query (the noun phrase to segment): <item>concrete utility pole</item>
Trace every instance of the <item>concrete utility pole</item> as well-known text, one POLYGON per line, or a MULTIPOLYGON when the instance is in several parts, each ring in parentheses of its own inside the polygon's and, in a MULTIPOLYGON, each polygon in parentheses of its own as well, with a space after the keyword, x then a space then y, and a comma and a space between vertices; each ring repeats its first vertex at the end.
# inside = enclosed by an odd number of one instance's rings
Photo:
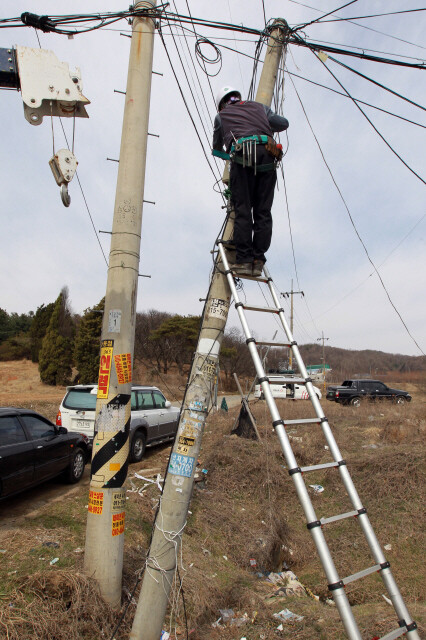
MULTIPOLYGON (((181 541, 193 488, 193 479, 197 458, 199 454, 204 426, 212 396, 220 349, 231 300, 231 293, 218 256, 203 315, 199 339, 189 377, 188 385, 182 408, 178 431, 165 481, 148 556, 140 595, 132 630, 130 636, 131 640, 159 640, 178 560, 181 541)), ((278 19, 273 25, 257 93, 256 100, 270 106, 281 56, 288 32, 287 22, 278 19)), ((233 238, 234 216, 232 210, 223 234, 224 241, 233 238)))
MULTIPOLYGON (((293 334, 293 318, 294 316, 293 311, 294 313, 293 298, 294 294, 302 294, 300 295, 304 296, 304 292, 302 291, 293 291, 293 278, 291 281, 291 291, 289 292, 282 292, 281 295, 288 298, 290 295, 291 304, 290 325, 291 331, 292 336, 293 334)), ((293 368, 292 367, 292 351, 293 350, 289 349, 289 369, 293 368)))
MULTIPOLYGON (((122 487, 127 475, 129 447, 129 433, 131 402, 131 388, 142 215, 154 36, 154 22, 152 18, 138 16, 133 19, 132 34, 115 203, 102 334, 101 351, 91 472, 85 552, 85 572, 98 581, 103 598, 115 608, 120 607, 122 575, 125 518, 125 493, 122 487)), ((154 9, 157 0, 144 0, 135 3, 135 10, 154 9)))
POLYGON ((317 341, 322 342, 323 356, 322 355, 323 363, 323 388, 324 394, 326 389, 325 372, 325 340, 329 340, 329 338, 325 338, 324 336, 324 332, 322 330, 322 337, 317 339, 317 341))

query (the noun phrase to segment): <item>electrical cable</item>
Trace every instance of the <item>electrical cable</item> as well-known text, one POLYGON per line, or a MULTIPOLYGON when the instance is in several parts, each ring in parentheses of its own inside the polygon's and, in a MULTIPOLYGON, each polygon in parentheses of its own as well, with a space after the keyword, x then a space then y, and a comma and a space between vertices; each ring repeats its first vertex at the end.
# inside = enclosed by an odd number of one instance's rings
MULTIPOLYGON (((394 154, 406 167, 409 171, 419 179, 422 183, 426 185, 426 181, 405 161, 391 145, 383 135, 377 128, 371 120, 356 101, 352 97, 335 75, 323 61, 313 52, 315 56, 323 65, 327 70, 333 77, 342 89, 346 92, 348 96, 363 115, 372 127, 383 141, 394 154)), ((416 105, 425 110, 426 110, 424 107, 420 107, 420 105, 416 105)))
POLYGON ((377 268, 371 258, 365 244, 358 231, 346 201, 336 181, 329 165, 327 162, 318 139, 313 129, 306 111, 293 80, 290 76, 290 78, 294 89, 302 108, 304 114, 316 142, 323 160, 349 216, 351 223, 369 261, 373 267, 387 296, 390 303, 400 319, 406 331, 419 350, 424 355, 426 355, 410 332, 400 313, 393 302, 387 289, 377 268))
MULTIPOLYGON (((351 98, 355 101, 392 116, 422 128, 426 128, 426 125, 424 125, 387 110, 364 101, 358 98, 351 98)), ((291 76, 296 77, 309 83, 314 85, 328 90, 347 99, 350 97, 346 94, 337 90, 302 76, 301 76, 286 69, 286 73, 291 76)))
MULTIPOLYGON (((426 49, 426 47, 410 41, 403 39, 373 28, 367 26, 362 24, 359 24, 350 20, 347 20, 348 23, 366 30, 368 30, 390 38, 422 49, 426 49)), ((315 7, 308 5, 297 0, 288 0, 288 1, 310 9, 321 13, 321 10, 315 7)))
MULTIPOLYGON (((426 111, 425 107, 413 101, 399 93, 382 84, 370 77, 365 75, 331 56, 328 56, 328 58, 337 64, 343 67, 357 75, 394 95, 407 102, 425 111, 426 111)), ((325 65, 328 70, 330 69, 325 65)))
POLYGON ((412 63, 402 61, 394 59, 380 57, 339 48, 321 45, 310 42, 301 38, 297 33, 293 33, 293 35, 290 39, 289 42, 296 45, 310 48, 311 50, 339 54, 385 64, 388 64, 411 68, 426 70, 426 64, 412 63))
POLYGON ((321 16, 314 20, 299 26, 294 29, 293 30, 293 31, 297 31, 305 28, 313 24, 315 24, 322 20, 324 18, 348 6, 353 4, 359 0, 350 0, 350 1, 327 13, 321 16))
MULTIPOLYGON (((75 175, 77 179, 87 211, 94 231, 99 245, 107 267, 108 267, 108 262, 106 257, 97 232, 85 195, 79 178, 78 172, 76 171, 75 175)), ((69 149, 69 144, 61 118, 59 117, 60 122, 62 129, 68 147, 69 149)))
POLYGON ((158 31, 173 73, 180 92, 182 98, 184 102, 186 109, 198 138, 207 162, 215 180, 216 180, 216 175, 205 150, 199 133, 192 115, 190 112, 187 102, 185 98, 174 68, 166 45, 160 27, 158 31))
POLYGON ((389 56, 398 55, 399 58, 403 58, 409 60, 415 60, 419 63, 426 64, 426 60, 417 56, 410 56, 399 54, 401 53, 396 54, 393 52, 386 51, 373 49, 366 47, 362 47, 350 44, 329 41, 316 38, 311 39, 310 37, 305 35, 306 41, 310 41, 314 44, 327 44, 331 45, 335 47, 349 47, 364 52, 378 53, 389 56))
POLYGON ((326 23, 343 21, 354 20, 364 19, 394 15, 417 12, 426 11, 426 8, 419 8, 413 9, 403 10, 392 12, 368 15, 355 16, 348 18, 336 18, 328 20, 321 20, 321 23, 326 23))
MULTIPOLYGON (((184 65, 179 51, 177 45, 174 35, 171 30, 172 36, 175 47, 187 82, 192 98, 194 102, 197 113, 207 141, 208 146, 210 149, 210 140, 208 135, 196 100, 190 84, 188 78, 186 70, 184 65)), ((212 161, 216 164, 216 169, 220 174, 220 172, 217 160, 214 156, 212 161)), ((169 26, 171 31, 170 24, 169 26)))

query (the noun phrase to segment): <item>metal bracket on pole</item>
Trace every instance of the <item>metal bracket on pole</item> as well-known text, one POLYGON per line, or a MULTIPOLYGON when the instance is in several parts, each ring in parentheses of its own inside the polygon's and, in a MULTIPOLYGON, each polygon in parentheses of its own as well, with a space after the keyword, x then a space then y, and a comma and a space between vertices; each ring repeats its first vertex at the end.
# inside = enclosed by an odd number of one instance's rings
POLYGON ((81 74, 78 67, 71 73, 68 64, 60 61, 52 51, 20 46, 16 46, 16 55, 20 84, 24 106, 24 116, 31 125, 39 125, 43 121, 43 117, 47 115, 67 117, 88 117, 85 106, 91 102, 83 95, 82 90, 81 74))

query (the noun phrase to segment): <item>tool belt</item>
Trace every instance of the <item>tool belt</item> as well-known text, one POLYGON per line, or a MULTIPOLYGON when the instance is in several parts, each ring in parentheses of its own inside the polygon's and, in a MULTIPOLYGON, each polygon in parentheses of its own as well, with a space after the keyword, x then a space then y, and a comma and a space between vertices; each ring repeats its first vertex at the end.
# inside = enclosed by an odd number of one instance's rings
POLYGON ((240 164, 244 167, 249 167, 254 168, 255 173, 275 170, 283 155, 281 145, 277 145, 274 139, 266 135, 255 135, 240 138, 233 143, 229 154, 222 151, 214 150, 212 152, 214 156, 240 164), (257 165, 256 160, 256 144, 265 145, 265 149, 275 158, 272 163, 257 165))

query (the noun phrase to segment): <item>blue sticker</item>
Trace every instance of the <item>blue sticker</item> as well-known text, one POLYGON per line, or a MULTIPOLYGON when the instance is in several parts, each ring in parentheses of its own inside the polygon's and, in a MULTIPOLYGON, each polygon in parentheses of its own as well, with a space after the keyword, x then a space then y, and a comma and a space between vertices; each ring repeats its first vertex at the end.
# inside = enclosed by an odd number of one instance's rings
POLYGON ((182 455, 174 453, 172 454, 169 466, 169 472, 176 475, 187 477, 191 477, 195 462, 195 458, 182 455))

